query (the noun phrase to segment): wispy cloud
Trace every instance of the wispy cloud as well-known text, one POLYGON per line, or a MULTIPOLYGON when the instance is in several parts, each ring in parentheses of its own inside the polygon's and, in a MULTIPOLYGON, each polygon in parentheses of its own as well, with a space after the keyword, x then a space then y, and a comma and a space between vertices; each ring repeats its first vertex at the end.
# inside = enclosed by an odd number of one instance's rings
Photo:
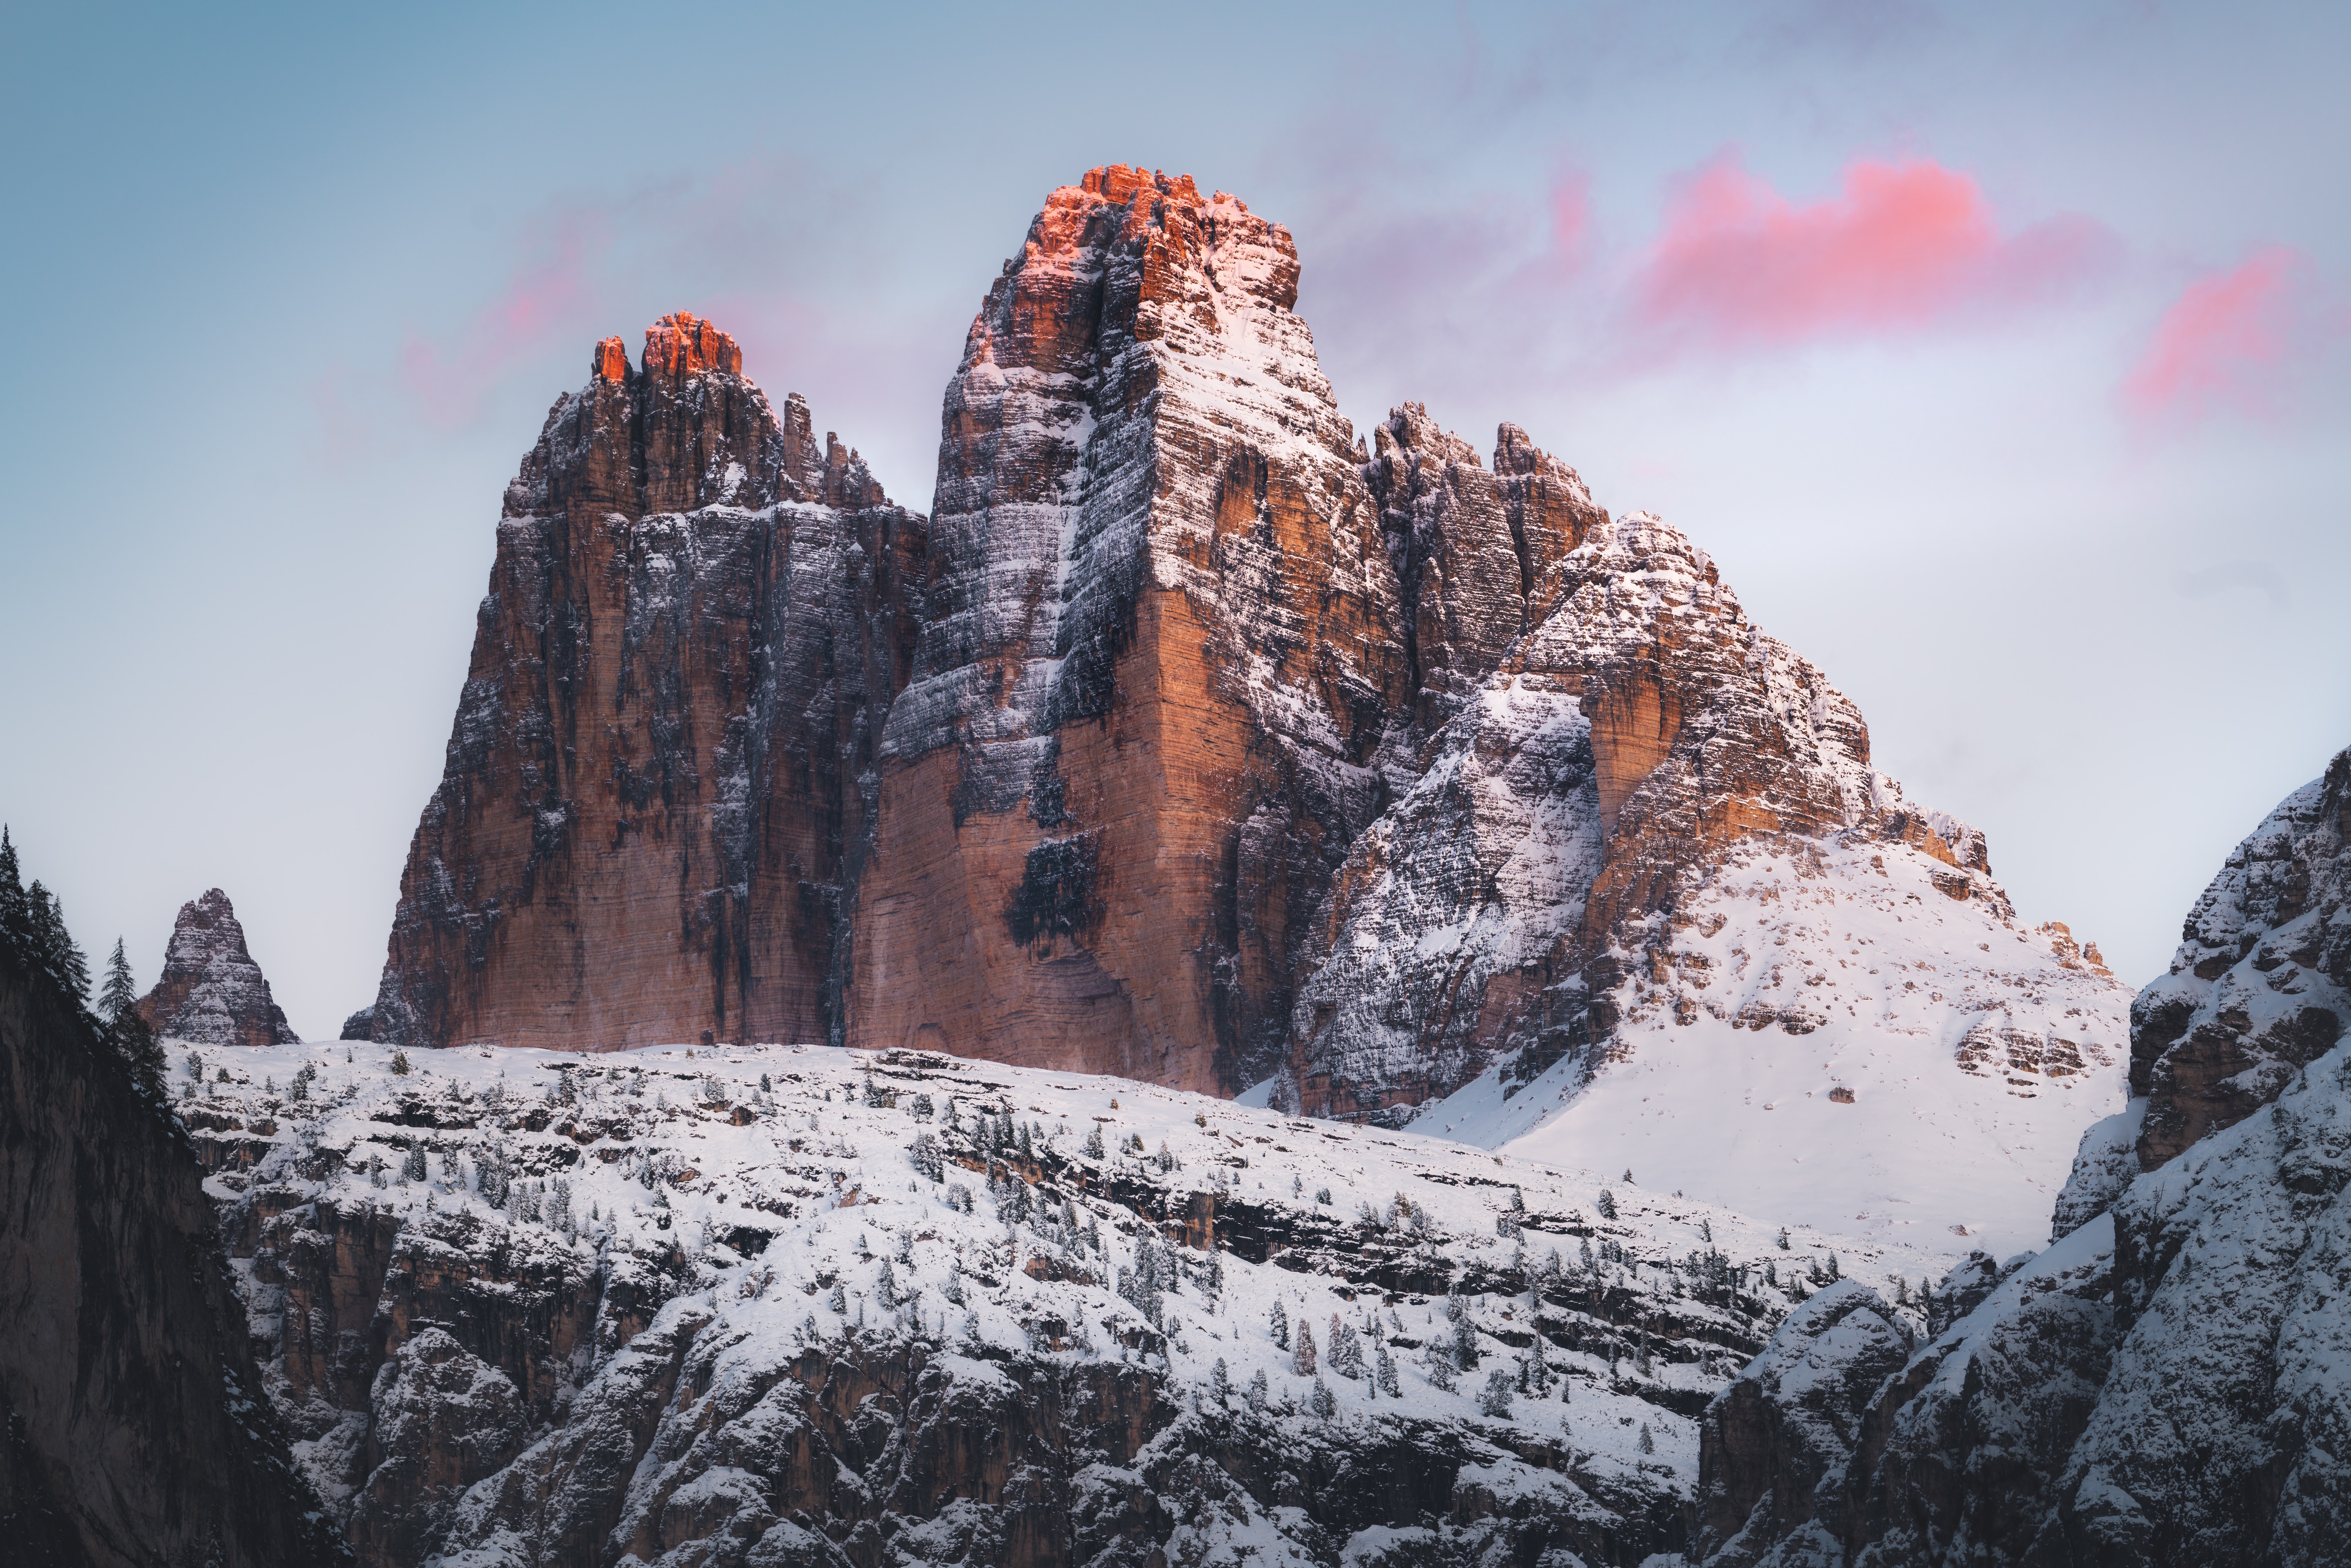
POLYGON ((544 350, 553 339, 585 331, 594 303, 589 273, 611 244, 612 215, 598 207, 571 205, 547 214, 532 225, 523 246, 524 256, 494 299, 475 313, 451 340, 438 340, 411 329, 400 350, 399 376, 429 423, 444 427, 468 423, 479 412, 486 395, 509 368, 544 350))
POLYGON ((1727 156, 1686 180, 1667 203, 1663 232, 1630 282, 1635 311, 1661 348, 1746 350, 1821 340, 1915 330, 1957 318, 1996 314, 2048 301, 2095 272, 2113 247, 2105 229, 2085 218, 2063 217, 2006 234, 1975 179, 1930 161, 1852 162, 1838 197, 1799 206, 1727 156))
POLYGON ((2278 381, 2287 357, 2294 288, 2302 257, 2290 247, 2272 246, 2256 251, 2235 267, 2190 283, 2159 320, 2145 352, 2119 390, 2126 410, 2142 423, 2193 422, 2225 409, 2263 416, 2277 413, 2278 381))

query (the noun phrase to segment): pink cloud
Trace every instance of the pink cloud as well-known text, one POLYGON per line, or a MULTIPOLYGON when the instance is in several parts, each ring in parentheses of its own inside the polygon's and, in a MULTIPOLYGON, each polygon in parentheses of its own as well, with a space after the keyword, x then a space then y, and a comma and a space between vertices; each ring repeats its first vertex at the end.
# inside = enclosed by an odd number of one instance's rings
POLYGON ((1840 197, 1798 207, 1727 157, 1687 181, 1669 205, 1665 232, 1634 278, 1635 314, 1651 330, 1718 348, 1788 344, 1821 338, 1920 329, 1961 314, 2032 305, 2060 292, 2094 269, 2112 243, 2099 225, 2065 217, 2005 235, 1974 179, 1926 160, 1893 164, 1862 161, 1848 164, 1840 197))
POLYGON ((2142 359, 2119 389, 2126 410, 2143 421, 2197 418, 2228 406, 2257 414, 2273 412, 2273 389, 2287 351, 2286 319, 2299 254, 2285 246, 2269 246, 2254 253, 2235 268, 2192 282, 2163 315, 2142 359))
POLYGON ((400 357, 400 377, 433 423, 450 426, 470 421, 500 375, 517 362, 546 350, 558 340, 580 335, 592 305, 589 270, 609 246, 611 225, 603 214, 592 209, 570 208, 551 215, 528 246, 528 256, 508 278, 496 299, 476 312, 454 343, 445 346, 412 330, 404 338, 400 357))

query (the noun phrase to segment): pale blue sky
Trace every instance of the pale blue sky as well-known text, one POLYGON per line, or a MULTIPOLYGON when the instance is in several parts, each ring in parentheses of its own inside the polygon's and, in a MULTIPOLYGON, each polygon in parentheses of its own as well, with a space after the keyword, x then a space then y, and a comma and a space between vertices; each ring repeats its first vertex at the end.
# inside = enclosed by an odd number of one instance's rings
POLYGON ((1659 511, 1712 551, 1760 623, 1823 665, 1871 719, 1878 762, 1923 800, 1978 822, 2024 916, 2066 919, 2137 980, 2161 969, 2187 905, 2231 844, 2351 737, 2346 335, 2351 337, 2351 99, 2339 7, 1813 5, 1002 7, 409 7, 394 11, 12 8, 0 22, 0 289, 14 365, 0 387, 0 813, 94 954, 123 934, 145 985, 181 901, 225 886, 296 1026, 323 1035, 372 995, 408 836, 438 775, 506 480, 596 339, 692 308, 737 334, 763 386, 801 392, 907 505, 928 508, 939 397, 974 305, 1048 190, 1108 161, 1187 172, 1291 226, 1305 261, 1301 306, 1358 427, 1411 398, 1484 448, 1503 417, 1583 469, 1604 506, 1659 511), (1967 205, 1922 256, 1864 188, 1873 165, 1967 205), (1901 271, 1887 300, 1867 275, 1802 299, 1766 264, 1819 256, 1901 271))

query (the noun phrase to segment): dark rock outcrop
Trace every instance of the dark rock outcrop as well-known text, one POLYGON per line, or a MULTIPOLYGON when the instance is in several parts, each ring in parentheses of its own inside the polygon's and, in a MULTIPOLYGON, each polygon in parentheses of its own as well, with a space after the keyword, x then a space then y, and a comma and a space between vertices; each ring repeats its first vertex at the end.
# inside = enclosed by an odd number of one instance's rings
POLYGON ((641 368, 631 368, 618 339, 599 345, 587 386, 559 400, 507 496, 497 549, 441 785, 424 810, 410 852, 371 1030, 375 1040, 410 1044, 498 1043, 601 1050, 659 1040, 822 1039, 838 1030, 839 970, 873 819, 868 776, 883 717, 912 653, 904 581, 923 549, 921 519, 891 504, 857 455, 829 435, 820 444, 797 395, 779 411, 741 372, 740 349, 707 322, 679 313, 648 329, 641 368))
POLYGON ((6 1441, 0 1448, 0 1556, 57 1568, 327 1563, 342 1556, 315 1498, 298 1478, 265 1397, 196 1159, 149 1088, 140 1088, 74 1001, 0 952, 0 1365, 6 1441))
POLYGON ((163 971, 154 989, 136 1005, 158 1035, 210 1044, 247 1045, 295 1043, 299 1039, 273 998, 266 980, 247 949, 244 932, 226 894, 216 887, 181 907, 167 948, 163 971))
POLYGON ((2153 1170, 2210 1132, 2230 1125, 2273 1099, 2291 1074, 2336 1043, 2351 1013, 2351 750, 2335 756, 2322 778, 2290 795, 2229 857, 2183 923, 2181 944, 2167 974, 2141 989, 2132 1007, 2131 1093, 2149 1101, 2136 1142, 2140 1168, 2153 1170))

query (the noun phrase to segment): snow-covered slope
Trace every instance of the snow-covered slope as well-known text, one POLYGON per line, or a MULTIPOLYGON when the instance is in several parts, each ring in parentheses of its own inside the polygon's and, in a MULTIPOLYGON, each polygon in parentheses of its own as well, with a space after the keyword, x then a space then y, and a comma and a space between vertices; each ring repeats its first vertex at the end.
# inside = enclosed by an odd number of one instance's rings
POLYGON ((1678 1544, 1702 1406, 1810 1286, 1839 1272, 1896 1298, 1949 1264, 1948 1252, 1778 1226, 1574 1168, 1405 1133, 1339 1127, 1161 1088, 931 1056, 782 1047, 576 1057, 521 1051, 395 1054, 369 1043, 228 1051, 172 1049, 180 1109, 208 1160, 278 1402, 370 1562, 662 1561, 869 1562, 856 1532, 885 1532, 900 1563, 958 1562, 976 1539, 1032 1541, 1004 1561, 1169 1562, 1466 1563, 1490 1550, 1624 1563, 1678 1544))
POLYGON ((2062 929, 2023 930, 1985 898, 1951 899, 1937 884, 1949 869, 1907 847, 1844 836, 1823 841, 1750 841, 1708 873, 1680 908, 1658 972, 1626 977, 1609 1061, 1564 1058, 1522 1086, 1507 1082, 1505 1064, 1423 1112, 1413 1126, 1531 1158, 1635 1171, 1646 1183, 1823 1228, 2007 1253, 2041 1245, 2084 1128, 2124 1098, 2129 991, 2083 962, 2062 929))
POLYGON ((1870 1232, 1913 1226, 2008 1250, 2040 1243, 2082 1129, 2122 1101, 2130 993, 2060 925, 2023 928, 1991 874, 1981 833, 1947 815, 1917 809, 1871 760, 1862 716, 1817 668, 1752 627, 1707 555, 1667 523, 1639 514, 1597 523, 1553 568, 1543 595, 1552 608, 1439 733, 1419 780, 1353 843, 1333 894, 1319 966, 1300 991, 1284 1103, 1611 1170, 1632 1166, 1649 1183, 1828 1228, 1870 1232))

